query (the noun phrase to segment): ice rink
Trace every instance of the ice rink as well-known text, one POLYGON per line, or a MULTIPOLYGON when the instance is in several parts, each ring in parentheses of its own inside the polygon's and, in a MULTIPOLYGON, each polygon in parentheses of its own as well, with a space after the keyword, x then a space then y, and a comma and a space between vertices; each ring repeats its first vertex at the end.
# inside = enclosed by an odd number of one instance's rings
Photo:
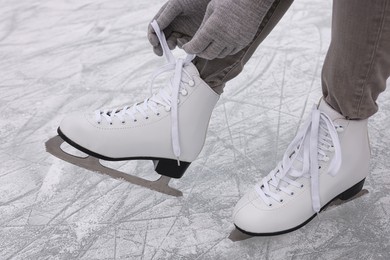
MULTIPOLYGON (((232 220, 232 210, 239 198, 276 165, 304 119, 321 96, 321 69, 330 40, 331 0, 297 0, 275 29, 264 42, 247 65, 243 73, 228 84, 214 111, 203 151, 182 178, 171 182, 171 186, 181 191, 183 196, 171 196, 137 186, 123 179, 117 179, 78 167, 58 159, 45 151, 45 142, 56 134, 56 130, 63 116, 76 111, 91 111, 103 107, 116 107, 140 101, 149 95, 148 86, 152 72, 162 66, 166 60, 154 55, 147 40, 146 31, 149 22, 162 4, 163 0, 134 1, 128 0, 0 0, 0 242, 0 259, 271 259, 383 259, 390 260, 390 95, 389 90, 379 97, 380 111, 369 120, 372 155, 370 173, 363 190, 356 198, 346 202, 336 201, 309 224, 294 232, 274 237, 250 237, 235 230, 232 220)), ((106 164, 127 173, 151 179, 158 178, 150 161, 132 161, 106 164)))

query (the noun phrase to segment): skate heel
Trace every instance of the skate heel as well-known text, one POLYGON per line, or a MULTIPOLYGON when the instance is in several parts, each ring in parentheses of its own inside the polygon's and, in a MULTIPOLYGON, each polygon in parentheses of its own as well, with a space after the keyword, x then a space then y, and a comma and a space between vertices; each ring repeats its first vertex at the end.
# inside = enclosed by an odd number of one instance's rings
POLYGON ((339 199, 343 200, 347 200, 353 197, 359 193, 362 190, 365 180, 364 178, 363 180, 356 184, 352 187, 347 190, 339 195, 339 199))
POLYGON ((158 174, 166 176, 177 179, 182 177, 187 169, 191 163, 189 162, 180 161, 180 165, 178 165, 178 161, 177 160, 169 159, 160 159, 155 161, 154 162, 155 166, 155 170, 158 174))

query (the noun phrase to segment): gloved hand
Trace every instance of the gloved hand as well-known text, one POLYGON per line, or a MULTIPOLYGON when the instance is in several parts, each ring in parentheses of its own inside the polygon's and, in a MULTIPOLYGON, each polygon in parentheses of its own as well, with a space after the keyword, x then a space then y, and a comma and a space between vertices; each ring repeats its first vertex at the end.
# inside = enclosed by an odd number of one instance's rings
MULTIPOLYGON (((203 20, 208 4, 211 0, 169 0, 159 11, 156 15, 153 20, 156 20, 160 28, 164 33, 166 37, 169 48, 174 49, 177 45, 181 46, 191 40, 201 24, 203 20)), ((154 51, 157 55, 161 56, 163 52, 158 39, 152 27, 149 24, 148 33, 148 38, 153 47, 154 51)))
POLYGON ((190 41, 182 46, 186 53, 195 54, 200 57, 209 60, 217 58, 223 58, 228 55, 232 55, 238 52, 247 46, 254 38, 261 22, 272 5, 275 0, 212 0, 208 5, 204 19, 199 29, 190 41))

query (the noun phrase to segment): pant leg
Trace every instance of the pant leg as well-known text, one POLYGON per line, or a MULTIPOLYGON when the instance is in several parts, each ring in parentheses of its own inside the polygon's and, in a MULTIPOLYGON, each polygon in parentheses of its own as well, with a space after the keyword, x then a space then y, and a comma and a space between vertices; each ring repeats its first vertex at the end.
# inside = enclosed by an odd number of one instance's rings
POLYGON ((353 119, 365 119, 377 112, 378 108, 376 102, 378 95, 385 90, 387 77, 388 79, 390 75, 390 0, 333 0, 332 37, 330 46, 325 61, 322 72, 322 85, 324 97, 328 104, 348 118, 353 119))
POLYGON ((200 73, 201 78, 205 80, 205 82, 209 84, 211 88, 219 94, 222 94, 225 83, 237 76, 242 71, 244 66, 253 54, 262 41, 265 39, 289 8, 293 0, 275 0, 275 1, 261 23, 254 39, 247 47, 234 55, 228 56, 222 59, 207 60, 198 57, 193 61, 200 73))

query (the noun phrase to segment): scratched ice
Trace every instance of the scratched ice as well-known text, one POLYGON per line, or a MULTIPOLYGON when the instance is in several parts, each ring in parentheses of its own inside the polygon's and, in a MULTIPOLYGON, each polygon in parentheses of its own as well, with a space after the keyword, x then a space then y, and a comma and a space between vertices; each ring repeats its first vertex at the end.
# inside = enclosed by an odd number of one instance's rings
MULTIPOLYGON (((149 75, 165 61, 153 54, 146 38, 146 26, 164 0, 137 1, 133 0, 1 0, 0 14, 0 259, 390 259, 390 131, 390 96, 388 92, 379 97, 380 110, 369 122, 373 156, 369 177, 363 190, 356 199, 343 204, 335 203, 313 221, 298 231, 277 237, 246 237, 235 231, 231 219, 232 210, 239 197, 276 164, 303 119, 321 95, 320 82, 321 67, 330 39, 331 0, 297 0, 280 23, 257 51, 242 74, 230 83, 214 111, 206 144, 198 160, 193 163, 182 179, 173 181, 171 185, 183 192, 183 197, 173 197, 133 185, 123 180, 95 173, 59 160, 45 151, 44 142, 56 134, 56 129, 64 115, 73 112, 126 104, 141 100, 148 95, 149 75)), ((132 174, 154 179, 151 162, 112 163, 112 166, 132 174)))

